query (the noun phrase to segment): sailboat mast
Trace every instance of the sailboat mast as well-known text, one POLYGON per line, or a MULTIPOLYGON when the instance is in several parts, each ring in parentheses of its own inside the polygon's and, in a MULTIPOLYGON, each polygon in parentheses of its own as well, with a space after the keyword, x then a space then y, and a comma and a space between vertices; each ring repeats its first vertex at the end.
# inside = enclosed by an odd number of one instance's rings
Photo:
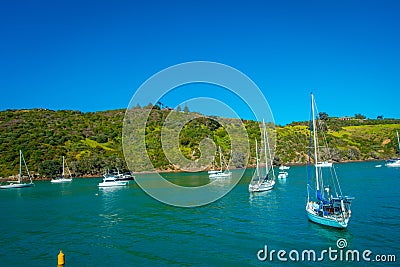
POLYGON ((222 164, 222 155, 220 145, 219 147, 220 161, 221 173, 223 171, 222 164))
POLYGON ((275 175, 273 165, 273 161, 270 148, 268 137, 267 131, 265 131, 266 138, 268 149, 268 151, 270 159, 270 163, 271 165, 273 178, 275 178, 275 175))
POLYGON ((264 120, 263 121, 263 131, 264 147, 265 161, 266 167, 265 165, 266 174, 266 178, 268 174, 268 165, 267 150, 267 146, 266 141, 267 143, 266 136, 266 130, 264 120))
POLYGON ((259 164, 258 151, 258 144, 257 139, 255 139, 256 143, 256 165, 257 177, 260 178, 259 168, 259 164))
POLYGON ((63 159, 62 174, 63 179, 65 176, 65 159, 63 155, 63 159))
POLYGON ((317 163, 318 163, 317 148, 317 131, 315 118, 314 103, 314 96, 311 92, 312 110, 313 128, 314 149, 314 161, 316 176, 316 186, 317 192, 319 189, 319 179, 317 163))
POLYGON ((20 159, 19 174, 19 183, 23 182, 22 181, 22 150, 18 151, 20 152, 20 159))

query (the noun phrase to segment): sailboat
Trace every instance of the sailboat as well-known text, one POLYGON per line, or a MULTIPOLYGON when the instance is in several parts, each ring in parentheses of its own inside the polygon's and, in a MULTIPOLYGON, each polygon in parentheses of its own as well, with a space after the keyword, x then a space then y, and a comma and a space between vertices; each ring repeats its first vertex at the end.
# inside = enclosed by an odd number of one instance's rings
POLYGON ((263 134, 264 144, 265 166, 265 175, 263 178, 261 175, 259 169, 258 144, 256 139, 256 164, 257 162, 256 174, 255 174, 250 182, 249 187, 249 192, 260 192, 267 191, 273 189, 273 188, 275 184, 275 175, 274 170, 272 164, 272 160, 266 129, 264 121, 263 123, 263 134), (268 157, 267 156, 267 145, 268 147, 270 161, 272 172, 272 179, 269 179, 268 157))
POLYGON ((70 171, 65 161, 65 157, 63 155, 62 168, 62 173, 61 177, 57 177, 56 179, 52 179, 51 182, 52 183, 58 183, 71 182, 72 180, 72 176, 70 171), (69 177, 71 178, 65 178, 65 165, 69 173, 69 177))
MULTIPOLYGON (((394 159, 390 159, 386 161, 385 165, 388 167, 400 167, 400 158, 392 158, 394 159)), ((398 148, 398 152, 400 155, 400 142, 399 135, 398 131, 396 131, 398 146, 399 146, 398 148)))
POLYGON ((221 169, 218 171, 213 172, 209 173, 209 178, 214 178, 212 179, 221 178, 227 178, 231 177, 232 173, 229 170, 228 164, 227 166, 226 164, 226 169, 227 170, 223 171, 222 157, 222 153, 221 148, 219 145, 219 149, 220 163, 221 169))
POLYGON ((24 158, 21 149, 20 152, 20 163, 19 170, 18 181, 8 181, 9 184, 0 186, 0 189, 4 189, 17 188, 30 187, 34 185, 27 166, 26 162, 24 158), (30 183, 22 183, 22 162, 24 163, 26 170, 28 174, 29 180, 30 178, 30 183))
POLYGON ((310 121, 310 142, 308 158, 308 174, 307 197, 306 210, 309 220, 316 223, 337 228, 347 228, 351 215, 351 202, 354 198, 353 197, 343 196, 337 175, 336 174, 334 166, 328 169, 329 173, 333 175, 332 179, 334 192, 331 192, 331 187, 324 184, 323 173, 324 175, 323 168, 318 163, 318 141, 317 126, 315 116, 315 104, 314 95, 311 93, 311 107, 312 125, 310 121), (316 195, 314 200, 311 199, 310 192, 312 190, 311 181, 311 176, 312 168, 310 160, 311 158, 312 148, 314 155, 314 160, 316 195))

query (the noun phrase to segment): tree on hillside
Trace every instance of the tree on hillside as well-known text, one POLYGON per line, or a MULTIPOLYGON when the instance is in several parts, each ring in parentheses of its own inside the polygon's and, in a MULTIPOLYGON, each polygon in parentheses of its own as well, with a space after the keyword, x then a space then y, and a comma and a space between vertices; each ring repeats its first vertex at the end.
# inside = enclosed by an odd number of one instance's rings
POLYGON ((362 119, 360 120, 366 119, 366 116, 365 116, 361 114, 355 114, 354 118, 355 116, 355 119, 362 119))
POLYGON ((327 120, 329 117, 327 113, 325 112, 320 112, 319 114, 319 118, 322 120, 327 120))
POLYGON ((186 104, 183 111, 185 112, 189 112, 189 109, 187 105, 186 104))
POLYGON ((152 109, 153 108, 153 104, 151 103, 149 103, 149 104, 143 107, 143 109, 152 109))
POLYGON ((46 160, 39 164, 39 168, 42 176, 49 177, 53 178, 61 174, 61 166, 59 161, 53 160, 46 160))

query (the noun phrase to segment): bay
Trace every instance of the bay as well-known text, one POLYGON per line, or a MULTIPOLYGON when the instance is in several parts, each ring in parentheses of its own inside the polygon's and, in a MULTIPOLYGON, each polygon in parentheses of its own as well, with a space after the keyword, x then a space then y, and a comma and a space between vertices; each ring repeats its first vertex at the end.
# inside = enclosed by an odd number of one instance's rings
MULTIPOLYGON (((336 164, 344 193, 355 197, 352 207, 352 217, 348 229, 338 230, 318 225, 308 221, 305 211, 307 171, 305 166, 290 167, 288 179, 278 180, 274 190, 260 194, 250 195, 247 187, 254 169, 248 169, 236 187, 224 197, 205 206, 193 208, 182 208, 170 206, 157 201, 147 195, 134 181, 126 188, 104 190, 97 187, 101 179, 76 179, 70 184, 52 184, 48 181, 36 182, 33 188, 0 191, 1 228, 0 251, 0 266, 57 266, 57 253, 62 250, 66 258, 66 266, 236 266, 303 265, 314 266, 316 262, 282 262, 277 259, 262 261, 257 260, 257 252, 267 245, 269 250, 301 251, 313 249, 318 252, 329 248, 338 249, 336 243, 341 237, 347 241, 347 249, 363 251, 369 249, 375 254, 392 254, 400 257, 400 209, 398 203, 400 199, 400 168, 375 168, 376 162, 336 164)), ((168 173, 166 178, 180 185, 195 186, 207 183, 209 177, 205 173, 168 173)), ((364 266, 365 262, 325 261, 317 265, 328 266, 337 265, 354 266, 364 266)), ((386 263, 385 266, 395 266, 397 263, 386 263)), ((380 264, 376 262, 369 262, 371 266, 380 264)))

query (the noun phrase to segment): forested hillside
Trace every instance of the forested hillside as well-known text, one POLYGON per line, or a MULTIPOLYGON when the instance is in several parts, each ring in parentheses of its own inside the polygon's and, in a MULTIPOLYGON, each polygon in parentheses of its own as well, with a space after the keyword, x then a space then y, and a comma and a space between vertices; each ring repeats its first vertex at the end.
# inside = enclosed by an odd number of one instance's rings
MULTIPOLYGON (((26 160, 30 171, 38 177, 52 177, 60 173, 61 159, 64 155, 70 168, 76 176, 100 175, 108 169, 112 170, 117 168, 123 171, 127 169, 122 150, 122 126, 126 110, 115 110, 83 113, 79 111, 71 111, 67 110, 57 111, 42 109, 31 110, 9 110, 0 112, 0 177, 7 177, 18 173, 19 159, 19 148, 23 151, 26 160)), ((330 148, 326 153, 330 153, 335 161, 384 159, 395 156, 397 151, 396 130, 400 130, 400 120, 357 120, 341 121, 330 117, 320 122, 330 148)), ((224 157, 230 158, 231 140, 226 129, 214 119, 197 118, 183 125, 179 135, 180 149, 185 157, 193 161, 200 157, 200 141, 206 137, 212 140, 221 147, 224 157)), ((308 122, 300 122, 281 127, 276 127, 277 136, 275 164, 305 163, 307 159, 308 133, 308 122)), ((160 170, 176 170, 176 166, 171 165, 163 152, 160 141, 162 124, 169 113, 175 111, 153 108, 148 119, 145 130, 146 140, 146 147, 153 166, 160 170)), ((248 135, 252 157, 248 164, 254 164, 255 146, 255 139, 260 140, 260 130, 257 123, 253 121, 243 121, 248 135)), ((232 152, 231 164, 236 167, 243 167, 244 157, 239 150, 232 152)), ((239 120, 229 119, 224 119, 229 131, 235 131, 239 124, 239 120)), ((135 112, 140 116, 145 110, 137 108, 135 112)), ((142 171, 139 164, 135 171, 142 171)), ((181 112, 181 116, 185 116, 185 112, 181 112)), ((139 163, 141 159, 139 155, 137 159, 139 163)))

